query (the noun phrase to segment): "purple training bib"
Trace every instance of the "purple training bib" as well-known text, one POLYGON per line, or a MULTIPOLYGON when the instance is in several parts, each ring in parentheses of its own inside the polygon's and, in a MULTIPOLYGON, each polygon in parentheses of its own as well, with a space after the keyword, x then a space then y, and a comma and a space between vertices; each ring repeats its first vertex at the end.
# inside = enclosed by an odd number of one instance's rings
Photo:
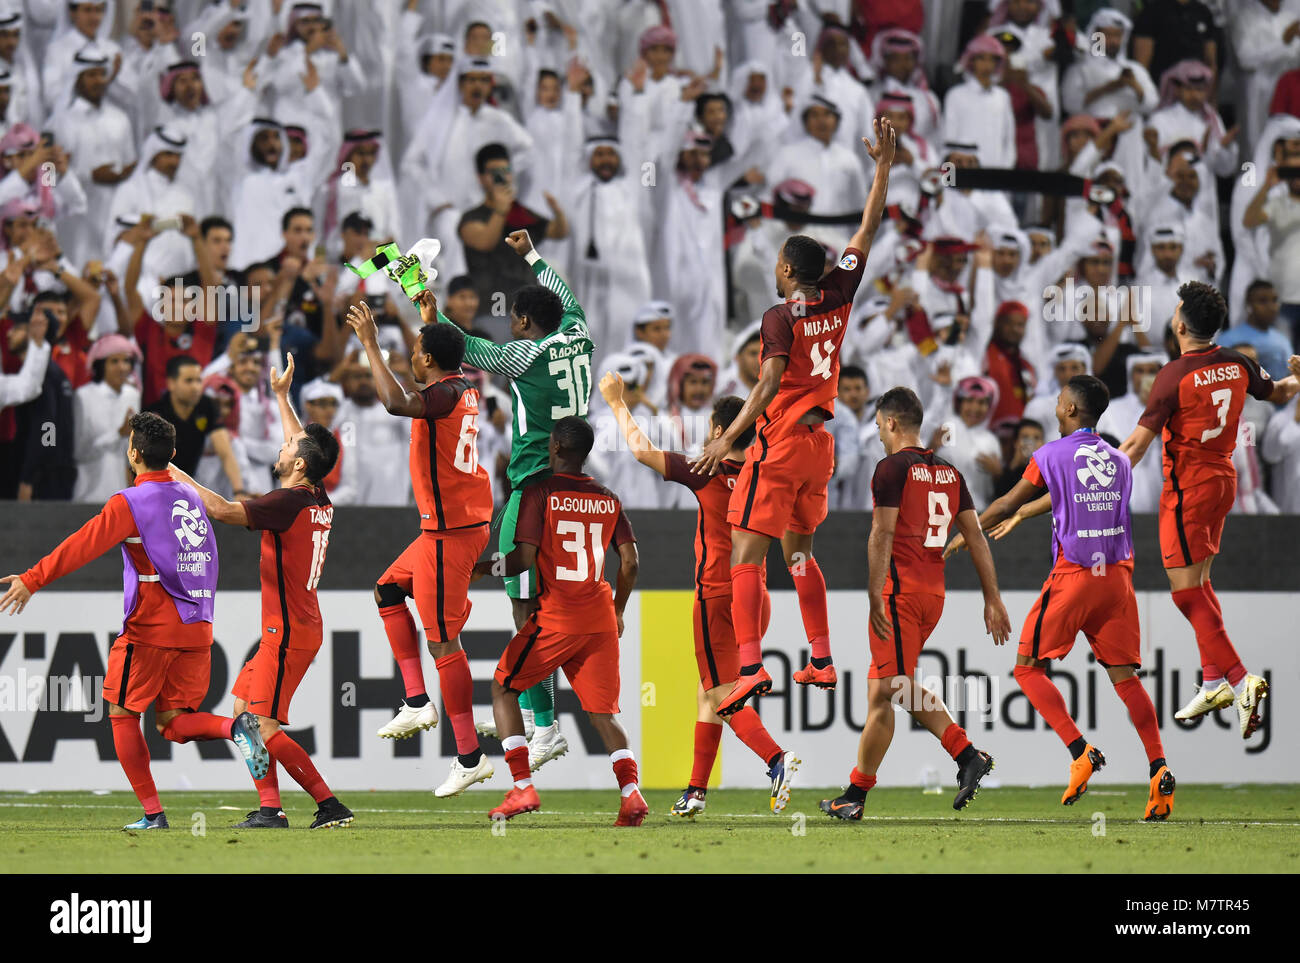
POLYGON ((1052 561, 1060 551, 1067 560, 1089 568, 1101 560, 1111 564, 1133 558, 1129 506, 1132 483, 1131 465, 1127 457, 1101 439, 1093 430, 1081 429, 1038 448, 1033 457, 1051 495, 1053 523, 1052 561))
POLYGON ((192 488, 179 482, 149 482, 121 491, 133 516, 144 551, 157 572, 157 576, 140 576, 125 545, 122 549, 124 564, 124 617, 128 618, 138 602, 140 578, 158 581, 171 598, 183 623, 212 622, 218 574, 218 558, 216 541, 203 505, 192 488))

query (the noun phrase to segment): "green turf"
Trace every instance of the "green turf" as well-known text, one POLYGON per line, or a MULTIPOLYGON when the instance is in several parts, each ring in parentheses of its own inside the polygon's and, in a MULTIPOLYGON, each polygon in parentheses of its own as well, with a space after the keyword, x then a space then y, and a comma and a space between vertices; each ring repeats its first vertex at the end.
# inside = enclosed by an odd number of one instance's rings
POLYGON ((520 816, 495 835, 485 812, 500 800, 500 791, 480 791, 444 801, 426 792, 344 793, 357 818, 351 828, 307 832, 314 807, 301 792, 286 793, 291 831, 237 831, 229 829, 256 800, 250 791, 165 793, 170 832, 124 832, 117 828, 141 812, 131 793, 0 793, 0 867, 11 872, 552 872, 1193 872, 1248 849, 1253 872, 1300 872, 1300 787, 1294 786, 1180 786, 1174 820, 1159 825, 1141 822, 1146 786, 1112 786, 1090 793, 1071 809, 1059 806, 1059 789, 987 788, 963 815, 952 812, 949 795, 923 795, 919 790, 881 788, 870 793, 867 817, 860 825, 834 822, 817 810, 825 791, 797 789, 785 814, 772 816, 764 791, 712 790, 706 814, 691 822, 666 815, 675 793, 647 791, 651 815, 640 829, 613 829, 615 791, 541 791, 544 812, 520 816))

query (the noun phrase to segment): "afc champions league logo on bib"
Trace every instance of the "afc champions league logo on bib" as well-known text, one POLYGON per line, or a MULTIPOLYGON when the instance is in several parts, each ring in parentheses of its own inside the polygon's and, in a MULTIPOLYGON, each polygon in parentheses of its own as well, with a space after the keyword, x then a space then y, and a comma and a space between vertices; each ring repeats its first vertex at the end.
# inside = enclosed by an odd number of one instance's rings
POLYGON ((204 543, 208 530, 208 526, 198 507, 191 509, 185 500, 179 499, 172 504, 171 521, 178 526, 173 531, 183 549, 188 542, 189 548, 194 549, 204 543))
POLYGON ((841 259, 837 265, 842 269, 851 271, 856 268, 858 261, 857 255, 850 253, 846 253, 841 259))
POLYGON ((1074 454, 1075 459, 1082 457, 1086 459, 1086 466, 1075 469, 1079 482, 1086 485, 1091 490, 1098 486, 1109 487, 1114 481, 1118 468, 1108 451, 1100 449, 1095 445, 1081 445, 1074 454))

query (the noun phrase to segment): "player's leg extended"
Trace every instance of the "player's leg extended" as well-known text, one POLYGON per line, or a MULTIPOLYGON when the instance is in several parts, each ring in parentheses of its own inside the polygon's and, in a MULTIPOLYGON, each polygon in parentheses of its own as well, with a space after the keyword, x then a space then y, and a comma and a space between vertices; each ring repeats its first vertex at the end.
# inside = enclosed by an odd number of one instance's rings
MULTIPOLYGON (((524 726, 519 704, 520 693, 503 685, 500 679, 494 678, 492 686, 493 711, 496 728, 505 753, 505 759, 511 773, 513 783, 502 803, 489 812, 489 818, 496 820, 507 820, 523 813, 540 809, 540 801, 534 786, 529 766, 527 741, 523 736, 524 726)), ((507 649, 507 653, 502 657, 504 663, 511 650, 507 649)))
POLYGON ((1166 763, 1154 704, 1137 675, 1135 665, 1107 665, 1106 670, 1117 695, 1126 706, 1131 722, 1141 738, 1149 763, 1150 790, 1144 818, 1149 821, 1167 819, 1172 811, 1176 782, 1166 763))
MULTIPOLYGON (((259 807, 232 828, 288 828, 289 823, 283 811, 278 780, 278 765, 272 757, 265 777, 253 780, 258 793, 259 807)), ((234 701, 234 711, 236 718, 249 709, 246 700, 237 696, 234 701)))
POLYGON ((278 719, 260 715, 258 719, 269 752, 303 790, 310 794, 318 806, 310 829, 345 827, 353 821, 353 814, 336 797, 312 762, 307 752, 283 730, 278 719))
POLYGON ((620 810, 614 826, 640 826, 648 812, 648 808, 639 790, 638 781, 639 777, 637 764, 633 752, 629 747, 626 733, 615 714, 588 712, 588 718, 600 736, 606 748, 621 795, 620 810))
POLYGON ((802 618, 812 655, 810 664, 792 675, 796 683, 831 690, 835 688, 837 677, 832 661, 829 639, 826 587, 824 577, 812 552, 813 534, 787 530, 782 539, 783 554, 797 593, 802 618))
MULTIPOLYGON (((157 730, 169 741, 180 743, 195 741, 228 740, 236 743, 254 780, 264 778, 270 766, 270 758, 257 727, 255 716, 247 712, 232 718, 194 710, 205 698, 210 682, 211 649, 204 648, 172 650, 165 669, 155 705, 157 730)), ((268 646, 261 645, 258 652, 268 646)))
POLYGON ((841 796, 834 799, 823 799, 820 804, 821 810, 830 816, 843 820, 861 820, 866 794, 876 785, 878 768, 892 740, 894 725, 893 685, 898 676, 868 678, 868 713, 859 742, 857 762, 850 774, 850 783, 841 796))
POLYGON ((139 714, 114 704, 109 704, 108 708, 115 750, 120 764, 144 811, 141 821, 122 827, 126 829, 163 829, 169 827, 151 775, 149 751, 142 732, 139 714))
POLYGON ((377 735, 382 738, 405 739, 420 731, 436 727, 438 720, 436 710, 428 696, 422 669, 418 632, 406 600, 414 595, 414 569, 417 561, 413 556, 420 546, 417 539, 375 584, 374 597, 392 651, 402 677, 405 692, 403 703, 394 719, 379 729, 377 735))
POLYGON ((764 694, 771 689, 771 678, 762 666, 763 602, 766 591, 763 580, 763 565, 771 540, 769 536, 755 531, 733 528, 731 569, 732 587, 731 609, 736 642, 740 653, 740 677, 717 709, 718 714, 724 717, 742 708, 750 697, 764 694))
POLYGON ((952 807, 957 810, 965 808, 978 792, 981 779, 994 768, 994 761, 989 754, 976 749, 964 729, 955 722, 939 695, 925 688, 909 676, 894 677, 895 700, 940 741, 944 749, 958 765, 958 790, 952 807))
MULTIPOLYGON (((707 787, 716 759, 722 732, 723 720, 714 713, 713 704, 701 681, 697 686, 697 718, 694 729, 693 762, 690 778, 686 788, 670 810, 670 814, 685 817, 693 817, 705 809, 707 787)), ((708 691, 730 690, 728 686, 708 691)))
MULTIPOLYGON (((524 713, 526 727, 525 734, 530 743, 540 736, 541 740, 530 752, 535 761, 534 769, 568 751, 567 742, 560 734, 554 714, 554 679, 553 675, 522 695, 519 704, 524 713)), ((512 603, 512 613, 516 630, 520 631, 537 606, 536 591, 536 569, 530 569, 504 579, 507 594, 512 603)), ((498 550, 503 558, 515 548, 514 536, 523 489, 515 489, 511 494, 502 513, 498 539, 498 550)))
POLYGON ((1062 804, 1071 805, 1086 791, 1090 776, 1104 766, 1105 759, 1101 752, 1086 742, 1070 714, 1061 693, 1047 675, 1050 660, 1042 660, 1019 654, 1013 675, 1035 709, 1048 723, 1067 747, 1072 757, 1069 784, 1062 798, 1062 804))

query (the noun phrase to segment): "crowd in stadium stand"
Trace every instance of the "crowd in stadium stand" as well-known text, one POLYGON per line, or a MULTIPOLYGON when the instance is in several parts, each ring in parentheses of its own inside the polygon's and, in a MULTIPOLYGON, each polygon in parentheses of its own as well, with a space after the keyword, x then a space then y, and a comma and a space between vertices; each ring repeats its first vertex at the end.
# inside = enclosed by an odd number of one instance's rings
MULTIPOLYGON (((1179 350, 1167 330, 1183 280, 1214 282, 1227 298, 1229 327, 1219 336, 1280 378, 1300 336, 1300 176, 1300 90, 1300 0, 976 0, 389 0, 385 2, 236 0, 0 0, 0 365, 0 499, 100 501, 128 483, 123 446, 132 412, 157 410, 178 426, 176 464, 216 490, 236 497, 268 491, 281 434, 267 375, 294 354, 298 409, 339 434, 343 457, 326 484, 336 505, 409 505, 409 421, 387 415, 344 314, 361 298, 375 310, 393 367, 406 377, 419 314, 382 272, 363 280, 351 271, 385 243, 440 239, 434 287, 444 313, 471 333, 505 339, 512 294, 533 277, 503 236, 523 227, 585 306, 600 372, 620 371, 633 412, 661 447, 698 451, 714 396, 749 391, 761 365, 760 316, 776 299, 772 269, 786 235, 803 232, 821 241, 833 266, 859 217, 873 169, 861 139, 883 115, 899 132, 887 213, 872 247, 841 357, 831 508, 869 509, 869 479, 882 453, 872 399, 896 384, 916 389, 928 412, 922 436, 963 472, 979 510, 1014 483, 1035 448, 1056 436, 1055 393, 1073 373, 1095 372, 1113 393, 1101 431, 1120 441, 1135 427, 1156 372, 1179 350)), ((1239 512, 1300 512, 1300 406, 1249 401, 1236 454, 1239 512)), ((590 468, 632 507, 689 507, 623 450, 607 409, 593 391, 598 443, 590 468)), ((508 386, 474 370, 485 401, 478 446, 501 500, 511 432, 508 386)), ((1161 483, 1159 458, 1146 458, 1135 473, 1134 510, 1154 511, 1161 483)))

